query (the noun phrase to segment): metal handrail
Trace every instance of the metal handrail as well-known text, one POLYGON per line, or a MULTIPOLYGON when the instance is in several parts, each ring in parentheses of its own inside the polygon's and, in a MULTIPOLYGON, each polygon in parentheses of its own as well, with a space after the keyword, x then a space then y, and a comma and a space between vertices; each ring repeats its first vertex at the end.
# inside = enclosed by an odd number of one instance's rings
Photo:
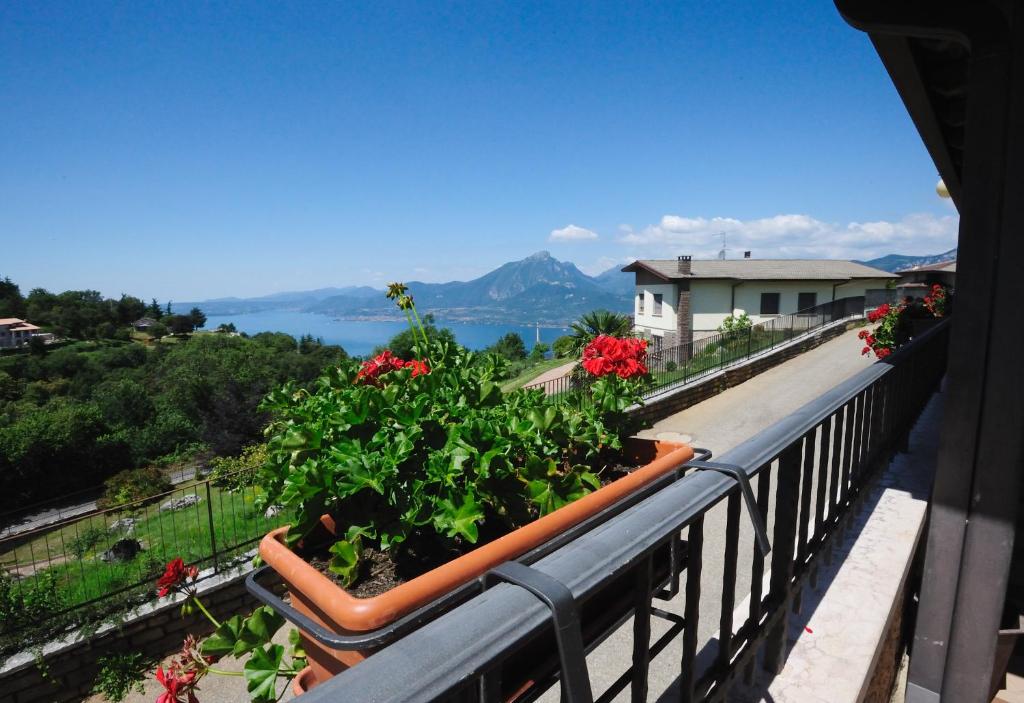
MULTIPOLYGON (((532 565, 566 586, 578 603, 585 603, 636 569, 650 568, 657 550, 686 529, 689 545, 681 679, 682 700, 721 699, 723 687, 764 648, 764 666, 778 670, 784 661, 786 618, 813 561, 824 553, 872 475, 902 439, 945 371, 946 320, 881 363, 872 365, 719 458, 719 463, 737 466, 750 478, 778 475, 769 591, 762 596, 761 583, 766 565, 763 554, 755 554, 749 617, 737 628, 732 627, 741 493, 735 479, 710 470, 690 473, 532 565), (733 568, 723 592, 718 656, 708 669, 698 672, 696 657, 703 519, 710 509, 727 501, 730 515, 726 531, 726 569, 733 568), (817 515, 812 515, 809 494, 816 485, 818 493, 817 515)), ((423 702, 445 700, 479 685, 478 698, 494 701, 495 685, 483 686, 513 653, 551 629, 549 610, 524 589, 503 583, 485 592, 305 694, 308 703, 356 700, 423 702)), ((646 666, 641 649, 634 648, 634 700, 646 687, 646 666)), ((770 482, 758 480, 757 500, 760 511, 769 506, 770 482)), ((638 617, 634 619, 634 636, 651 634, 638 617)))

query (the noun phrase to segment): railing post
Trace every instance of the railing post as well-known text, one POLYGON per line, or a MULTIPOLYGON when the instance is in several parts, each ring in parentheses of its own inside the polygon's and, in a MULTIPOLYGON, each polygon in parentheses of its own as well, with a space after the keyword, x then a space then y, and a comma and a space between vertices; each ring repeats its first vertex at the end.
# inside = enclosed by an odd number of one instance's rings
POLYGON ((215 573, 219 571, 218 554, 214 526, 214 522, 212 506, 212 500, 210 482, 209 478, 205 483, 206 488, 207 510, 210 534, 211 550, 213 564, 213 568, 215 573))
POLYGON ((791 599, 790 591, 794 565, 794 552, 799 504, 799 487, 803 441, 796 441, 785 450, 779 459, 778 482, 776 498, 774 535, 772 541, 773 549, 769 591, 770 601, 776 613, 776 620, 770 629, 765 647, 764 668, 774 674, 780 673, 786 660, 787 630, 791 599))

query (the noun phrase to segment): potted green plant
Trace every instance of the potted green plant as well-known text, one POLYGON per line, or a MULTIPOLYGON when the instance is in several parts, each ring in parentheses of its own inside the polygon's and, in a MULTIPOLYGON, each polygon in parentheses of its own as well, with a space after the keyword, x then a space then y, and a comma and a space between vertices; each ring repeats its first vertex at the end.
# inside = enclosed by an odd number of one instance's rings
MULTIPOLYGON (((290 527, 271 532, 261 541, 260 555, 286 582, 294 607, 338 633, 375 630, 440 597, 503 562, 521 556, 689 460, 694 452, 684 444, 627 442, 635 427, 626 409, 639 401, 647 379, 646 340, 600 336, 586 347, 581 364, 589 377, 576 402, 556 402, 540 390, 500 391, 501 361, 428 338, 412 300, 402 284, 392 284, 388 294, 405 313, 417 340, 416 359, 399 359, 387 351, 368 361, 344 363, 328 371, 310 390, 288 386, 270 395, 264 406, 274 417, 268 429, 268 458, 260 477, 267 503, 281 506, 292 516, 290 527)), ((302 643, 314 671, 302 679, 316 683, 363 659, 365 652, 329 650, 305 636, 302 643)))

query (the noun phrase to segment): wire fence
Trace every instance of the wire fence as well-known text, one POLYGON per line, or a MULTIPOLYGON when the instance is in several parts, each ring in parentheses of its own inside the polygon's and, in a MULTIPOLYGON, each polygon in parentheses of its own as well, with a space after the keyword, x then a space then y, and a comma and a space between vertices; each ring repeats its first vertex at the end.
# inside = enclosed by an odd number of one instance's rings
POLYGON ((154 583, 170 560, 178 557, 213 574, 237 563, 265 533, 286 521, 272 510, 264 511, 257 508, 258 487, 244 485, 239 472, 178 487, 147 499, 67 519, 0 539, 0 655, 23 648, 22 635, 26 630, 53 634, 55 630, 108 616, 154 597, 154 583))
MULTIPOLYGON (((864 315, 866 300, 862 295, 832 301, 793 313, 785 314, 740 330, 716 333, 686 344, 649 351, 647 365, 653 380, 643 396, 648 398, 673 386, 682 385, 771 350, 832 323, 864 315)), ((580 374, 570 374, 540 383, 528 384, 523 387, 543 389, 547 395, 566 400, 577 400, 584 394, 586 382, 580 374)))

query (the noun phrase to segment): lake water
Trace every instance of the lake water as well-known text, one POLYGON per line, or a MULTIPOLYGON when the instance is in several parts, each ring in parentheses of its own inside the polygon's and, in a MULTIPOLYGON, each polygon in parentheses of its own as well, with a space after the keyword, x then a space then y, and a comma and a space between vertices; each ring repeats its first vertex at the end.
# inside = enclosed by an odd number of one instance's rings
MULTIPOLYGON (((351 355, 363 356, 369 354, 376 346, 385 344, 392 336, 408 328, 404 321, 366 321, 338 320, 326 315, 292 311, 266 311, 262 312, 230 315, 209 315, 205 329, 215 329, 219 324, 233 323, 239 332, 254 334, 261 332, 284 332, 297 337, 308 334, 321 339, 324 343, 340 345, 351 355)), ((508 332, 518 332, 522 337, 528 350, 534 345, 537 332, 535 327, 495 324, 475 324, 437 320, 436 325, 450 328, 460 344, 475 350, 491 345, 508 332)), ((550 345, 557 337, 569 333, 567 328, 540 327, 540 341, 550 345)))

